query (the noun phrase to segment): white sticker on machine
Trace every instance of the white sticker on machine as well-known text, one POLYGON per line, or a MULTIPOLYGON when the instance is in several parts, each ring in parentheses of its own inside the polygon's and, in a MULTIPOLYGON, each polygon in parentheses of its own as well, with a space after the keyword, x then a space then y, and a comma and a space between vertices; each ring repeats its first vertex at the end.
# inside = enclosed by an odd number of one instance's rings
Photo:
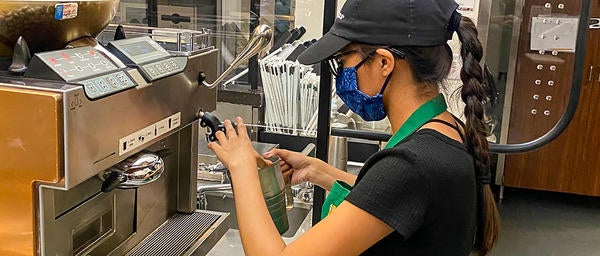
POLYGON ((61 3, 55 5, 55 11, 54 15, 56 20, 61 20, 72 19, 78 16, 78 3, 61 3))
POLYGON ((125 154, 142 146, 158 137, 159 137, 177 128, 181 125, 181 113, 179 112, 175 114, 128 135, 128 136, 121 138, 118 145, 119 149, 119 156, 125 154))

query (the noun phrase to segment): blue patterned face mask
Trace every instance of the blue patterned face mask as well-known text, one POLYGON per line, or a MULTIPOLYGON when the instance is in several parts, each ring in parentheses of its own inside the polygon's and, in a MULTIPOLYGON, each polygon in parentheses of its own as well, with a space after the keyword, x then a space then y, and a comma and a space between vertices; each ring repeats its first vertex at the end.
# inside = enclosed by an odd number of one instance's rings
POLYGON ((386 79, 380 92, 374 96, 369 96, 358 89, 357 75, 356 73, 358 68, 366 62, 370 55, 354 67, 345 68, 339 67, 338 69, 336 81, 336 93, 348 107, 366 121, 378 121, 384 119, 386 116, 386 111, 383 104, 383 93, 388 84, 391 77, 391 73, 386 79))

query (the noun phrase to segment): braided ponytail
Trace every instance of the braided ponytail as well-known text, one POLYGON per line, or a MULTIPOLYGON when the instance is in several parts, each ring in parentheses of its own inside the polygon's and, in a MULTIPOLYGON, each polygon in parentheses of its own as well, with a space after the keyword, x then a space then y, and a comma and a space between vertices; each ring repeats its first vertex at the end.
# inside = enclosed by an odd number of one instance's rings
POLYGON ((461 55, 463 62, 463 66, 460 75, 463 85, 461 92, 461 97, 466 105, 464 112, 466 120, 466 141, 468 148, 474 159, 477 179, 478 201, 478 209, 477 232, 475 242, 475 248, 479 250, 479 256, 485 255, 490 251, 497 239, 499 228, 499 214, 489 184, 491 180, 490 167, 490 158, 487 139, 486 141, 486 128, 483 120, 484 116, 484 109, 483 102, 485 101, 486 93, 484 87, 482 86, 483 74, 480 64, 483 52, 482 46, 477 37, 478 35, 476 27, 472 20, 466 17, 462 17, 460 24, 457 30, 458 36, 462 44, 461 51, 461 55))

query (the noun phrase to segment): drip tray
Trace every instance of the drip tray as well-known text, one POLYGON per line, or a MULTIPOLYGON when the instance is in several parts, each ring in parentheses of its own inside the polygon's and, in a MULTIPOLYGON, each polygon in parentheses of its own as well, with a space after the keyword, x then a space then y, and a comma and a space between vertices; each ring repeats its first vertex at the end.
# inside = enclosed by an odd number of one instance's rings
POLYGON ((223 213, 208 211, 197 211, 191 214, 177 214, 175 215, 158 228, 126 255, 133 256, 140 256, 155 255, 168 256, 191 255, 206 255, 222 237, 229 228, 228 221, 228 213, 223 213))

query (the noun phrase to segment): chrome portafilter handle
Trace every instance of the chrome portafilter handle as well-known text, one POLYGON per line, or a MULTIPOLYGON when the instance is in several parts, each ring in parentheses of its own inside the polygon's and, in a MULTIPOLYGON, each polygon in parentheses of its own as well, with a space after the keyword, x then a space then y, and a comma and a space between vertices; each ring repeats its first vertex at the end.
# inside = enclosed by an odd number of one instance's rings
POLYGON ((104 192, 110 192, 116 188, 125 189, 135 188, 154 182, 160 178, 165 169, 165 165, 163 159, 166 155, 170 154, 170 150, 164 149, 154 153, 145 151, 140 152, 130 157, 106 170, 102 172, 98 175, 103 182, 101 189, 104 192))
POLYGON ((210 89, 214 88, 220 84, 236 69, 243 63, 266 48, 269 44, 271 40, 273 35, 272 30, 269 26, 265 25, 259 25, 253 32, 250 38, 249 42, 239 55, 233 60, 231 64, 214 82, 210 83, 206 82, 207 75, 203 72, 200 73, 200 80, 202 84, 210 89))

